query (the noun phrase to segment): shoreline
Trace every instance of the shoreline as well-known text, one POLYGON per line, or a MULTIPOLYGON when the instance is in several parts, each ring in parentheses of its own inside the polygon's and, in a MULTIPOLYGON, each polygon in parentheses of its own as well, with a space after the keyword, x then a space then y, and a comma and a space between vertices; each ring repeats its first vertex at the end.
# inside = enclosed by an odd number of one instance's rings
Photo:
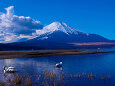
POLYGON ((0 51, 0 59, 6 59, 19 58, 34 57, 38 57, 49 56, 64 55, 80 55, 93 54, 108 53, 115 52, 115 51, 92 51, 78 50, 42 50, 38 51, 0 51))

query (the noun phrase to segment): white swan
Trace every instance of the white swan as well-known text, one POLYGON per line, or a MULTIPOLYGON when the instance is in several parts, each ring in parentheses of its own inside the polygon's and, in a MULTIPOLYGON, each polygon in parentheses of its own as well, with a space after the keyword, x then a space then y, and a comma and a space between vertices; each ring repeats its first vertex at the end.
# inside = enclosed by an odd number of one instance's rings
POLYGON ((4 69, 4 73, 12 73, 16 72, 16 71, 15 67, 10 67, 4 66, 3 69, 4 69))
POLYGON ((62 62, 58 63, 57 62, 56 67, 60 68, 61 66, 62 68, 62 62))

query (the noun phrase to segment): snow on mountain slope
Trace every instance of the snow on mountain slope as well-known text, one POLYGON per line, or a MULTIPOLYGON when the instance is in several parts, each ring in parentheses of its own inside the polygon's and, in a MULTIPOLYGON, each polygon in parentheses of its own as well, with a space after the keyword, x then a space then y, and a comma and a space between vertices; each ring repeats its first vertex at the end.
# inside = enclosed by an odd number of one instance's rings
POLYGON ((29 41, 29 42, 38 43, 44 43, 48 42, 59 43, 66 43, 81 42, 98 42, 103 41, 107 41, 109 40, 101 36, 96 34, 92 34, 86 33, 76 29, 72 28, 65 23, 63 22, 54 22, 49 25, 44 27, 43 29, 39 30, 36 31, 36 36, 37 36, 36 38, 29 41))
POLYGON ((59 31, 64 33, 68 35, 74 34, 78 35, 76 34, 83 34, 90 35, 87 33, 83 32, 76 29, 72 28, 65 23, 63 22, 54 22, 50 24, 51 25, 46 26, 41 30, 36 30, 37 35, 50 34, 52 34, 54 32, 59 31))

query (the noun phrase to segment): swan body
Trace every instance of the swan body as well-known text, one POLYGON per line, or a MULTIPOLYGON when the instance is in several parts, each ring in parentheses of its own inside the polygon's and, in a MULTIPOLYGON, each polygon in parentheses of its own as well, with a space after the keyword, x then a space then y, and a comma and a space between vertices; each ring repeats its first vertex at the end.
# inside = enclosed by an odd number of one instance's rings
POLYGON ((61 66, 62 68, 62 62, 58 63, 57 62, 56 67, 60 68, 61 66))
POLYGON ((3 69, 4 69, 4 73, 12 73, 16 72, 16 71, 15 67, 8 67, 4 66, 3 69))

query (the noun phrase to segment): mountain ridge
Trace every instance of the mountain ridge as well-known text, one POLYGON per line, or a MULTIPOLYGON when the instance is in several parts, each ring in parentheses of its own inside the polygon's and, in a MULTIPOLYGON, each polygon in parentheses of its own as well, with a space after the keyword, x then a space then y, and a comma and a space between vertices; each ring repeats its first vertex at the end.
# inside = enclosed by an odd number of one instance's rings
POLYGON ((38 35, 41 35, 46 33, 50 33, 50 34, 56 31, 60 31, 65 33, 69 35, 72 34, 79 34, 77 33, 87 34, 88 36, 88 33, 86 33, 74 28, 72 28, 65 23, 63 22, 54 22, 46 26, 41 30, 37 30, 38 35))
POLYGON ((32 39, 26 41, 20 42, 8 43, 5 45, 9 46, 7 45, 11 46, 7 48, 9 48, 13 47, 15 49, 15 47, 19 47, 17 48, 16 49, 24 50, 23 49, 25 50, 28 49, 30 50, 33 49, 62 49, 79 48, 89 48, 106 47, 113 47, 115 46, 115 41, 114 40, 110 40, 106 38, 104 38, 104 37, 97 34, 92 34, 81 31, 77 29, 72 28, 65 23, 63 22, 55 22, 51 23, 52 24, 46 26, 42 29, 36 31, 36 37, 32 39), (95 44, 97 42, 101 42, 99 43, 97 44, 100 44, 100 45, 88 45, 91 44, 95 44), (80 43, 84 43, 82 46, 77 44, 79 44, 80 43), (109 42, 114 42, 114 43, 107 43, 109 42), (86 42, 86 45, 83 45, 85 44, 86 42), (101 44, 100 43, 103 43, 101 44))
POLYGON ((91 34, 81 31, 77 29, 72 28, 65 23, 63 22, 55 22, 51 23, 52 24, 46 26, 41 30, 37 30, 37 35, 39 36, 34 39, 28 40, 29 42, 31 41, 35 41, 36 39, 36 42, 42 41, 44 40, 54 42, 65 42, 63 43, 67 42, 65 43, 74 42, 99 42, 103 41, 106 42, 110 40, 108 39, 107 39, 99 35, 95 34, 91 34))

